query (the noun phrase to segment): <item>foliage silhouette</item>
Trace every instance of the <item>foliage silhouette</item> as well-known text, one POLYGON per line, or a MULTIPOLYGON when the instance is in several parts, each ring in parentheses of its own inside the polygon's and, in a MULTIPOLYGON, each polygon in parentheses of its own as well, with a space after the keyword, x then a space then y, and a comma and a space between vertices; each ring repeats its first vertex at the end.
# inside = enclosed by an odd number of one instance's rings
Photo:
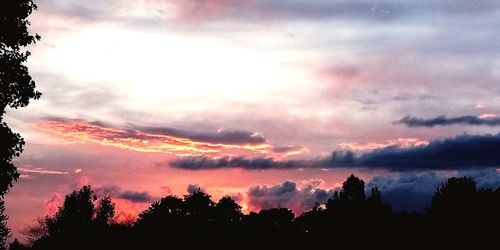
POLYGON ((112 202, 110 197, 105 197, 100 200, 98 208, 96 212, 95 218, 95 222, 102 225, 106 225, 109 224, 115 215, 115 204, 112 202))
POLYGON ((4 201, 3 199, 0 199, 0 250, 7 249, 7 240, 9 236, 10 238, 10 231, 7 226, 7 221, 8 217, 4 214, 5 210, 4 201))
POLYGON ((54 216, 40 220, 41 224, 30 235, 35 238, 29 246, 13 245, 13 249, 80 249, 161 249, 178 246, 188 249, 214 247, 221 249, 233 249, 239 244, 246 248, 324 248, 331 247, 331 237, 337 247, 379 247, 400 248, 411 241, 411 247, 429 247, 431 242, 433 247, 451 247, 462 246, 478 247, 493 243, 497 232, 483 225, 496 226, 500 222, 498 212, 500 208, 500 188, 477 190, 475 182, 469 177, 451 178, 437 190, 430 207, 422 214, 411 212, 394 212, 388 204, 384 203, 382 193, 374 186, 366 196, 364 182, 352 174, 344 183, 342 189, 335 193, 326 204, 317 204, 310 210, 296 217, 292 211, 286 208, 274 208, 243 214, 240 206, 230 196, 222 197, 218 202, 214 202, 210 195, 199 190, 182 198, 170 195, 152 203, 150 207, 141 213, 132 225, 111 218, 114 214, 114 205, 109 197, 99 199, 93 195, 92 189, 88 185, 66 196, 64 204, 54 216))
POLYGON ((27 18, 37 7, 32 0, 10 0, 10 1, 0 1, 0 136, 1 140, 0 149, 0 196, 3 196, 12 186, 12 182, 17 180, 19 176, 17 170, 11 162, 12 157, 17 157, 22 151, 24 142, 20 135, 12 132, 3 119, 7 107, 16 108, 27 106, 31 99, 38 99, 42 94, 35 90, 35 83, 29 74, 28 69, 24 64, 30 55, 29 51, 23 52, 20 50, 24 47, 35 42, 41 38, 37 35, 31 35, 28 31, 29 22, 27 18))
POLYGON ((8 1, 0 1, 0 206, 0 249, 4 249, 7 246, 5 241, 10 232, 6 225, 7 218, 4 214, 4 196, 18 179, 20 175, 12 162, 13 157, 17 157, 22 153, 25 142, 19 134, 13 132, 3 120, 3 116, 6 112, 6 107, 17 108, 27 106, 31 99, 38 99, 42 94, 35 90, 35 83, 29 74, 28 69, 25 64, 30 54, 29 50, 24 52, 20 49, 35 42, 41 38, 37 35, 31 35, 28 31, 29 22, 27 18, 37 7, 32 0, 10 0, 8 1))

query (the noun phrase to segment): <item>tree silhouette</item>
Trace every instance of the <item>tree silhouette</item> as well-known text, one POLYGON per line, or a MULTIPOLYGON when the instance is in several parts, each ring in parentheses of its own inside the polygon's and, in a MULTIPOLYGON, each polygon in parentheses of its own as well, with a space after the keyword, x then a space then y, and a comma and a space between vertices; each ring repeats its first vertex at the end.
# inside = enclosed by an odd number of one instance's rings
POLYGON ((47 221, 47 217, 40 217, 34 220, 36 224, 28 228, 27 228, 21 232, 28 240, 28 242, 32 244, 38 240, 45 237, 48 237, 48 233, 49 234, 46 222, 47 221))
POLYGON ((4 214, 5 210, 4 203, 3 199, 0 199, 0 250, 7 249, 7 240, 9 236, 10 238, 10 231, 6 225, 8 217, 4 214))
POLYGON ((212 217, 213 211, 215 207, 215 203, 211 200, 211 196, 199 190, 191 194, 184 196, 184 203, 183 207, 187 217, 191 222, 198 223, 206 223, 212 221, 212 217))
POLYGON ((242 211, 241 210, 241 206, 235 202, 232 198, 228 196, 223 196, 218 202, 215 207, 215 220, 220 224, 228 225, 229 224, 233 224, 238 222, 242 219, 243 215, 242 211))
POLYGON ((365 191, 364 189, 365 185, 364 181, 360 179, 352 174, 351 174, 343 184, 342 189, 340 192, 340 200, 353 202, 360 203, 364 202, 366 197, 365 195, 365 191))
POLYGON ((95 218, 95 222, 101 225, 106 225, 114 218, 115 214, 115 204, 112 202, 110 197, 105 197, 100 200, 97 210, 95 218))
POLYGON ((37 8, 32 0, 10 0, 10 1, 0 1, 0 200, 1 204, 0 215, 0 248, 5 248, 6 244, 5 241, 10 232, 6 226, 6 221, 7 217, 4 214, 4 204, 3 197, 7 193, 19 176, 17 169, 12 162, 12 158, 20 155, 23 149, 24 141, 20 135, 13 132, 3 120, 3 116, 7 107, 16 108, 27 106, 31 98, 38 99, 42 93, 35 90, 35 83, 29 74, 28 69, 24 64, 30 55, 30 51, 22 52, 22 48, 39 40, 40 36, 29 34, 28 29, 29 24, 27 17, 37 8))
POLYGON ((28 69, 24 64, 30 55, 29 51, 23 52, 20 50, 24 47, 35 42, 41 38, 37 35, 31 35, 28 31, 29 22, 26 18, 37 8, 32 0, 10 0, 10 1, 0 1, 0 139, 0 196, 3 196, 12 186, 12 182, 17 180, 19 175, 15 166, 11 163, 12 157, 17 157, 22 151, 24 142, 20 135, 12 132, 3 119, 7 107, 16 108, 27 106, 31 99, 38 99, 42 94, 35 90, 35 83, 29 74, 28 69))
POLYGON ((426 213, 421 214, 413 212, 393 212, 391 207, 383 202, 382 194, 375 186, 371 189, 367 198, 364 192, 364 182, 352 174, 344 183, 342 189, 334 194, 327 204, 317 204, 310 210, 297 217, 288 208, 274 208, 243 214, 240 206, 231 198, 227 196, 214 203, 209 194, 199 191, 180 197, 169 195, 153 203, 150 207, 141 213, 133 225, 121 225, 117 223, 108 223, 114 214, 114 205, 109 197, 101 198, 96 209, 93 205, 97 199, 88 185, 66 196, 65 201, 55 216, 39 220, 40 225, 30 232, 34 240, 27 248, 33 249, 160 249, 177 246, 189 249, 212 246, 222 249, 234 249, 236 244, 244 244, 244 248, 326 248, 332 246, 330 238, 334 239, 336 246, 365 247, 401 247, 401 242, 411 242, 412 246, 422 248, 430 245, 440 247, 476 246, 482 248, 483 244, 491 244, 499 233, 494 229, 500 221, 498 212, 500 208, 500 188, 477 190, 474 180, 467 177, 451 178, 437 190, 432 203, 426 213))
POLYGON ((29 249, 28 247, 22 244, 16 239, 13 239, 15 240, 11 243, 10 244, 8 249, 11 250, 24 250, 29 249))
POLYGON ((98 198, 94 195, 90 186, 83 186, 79 191, 75 191, 65 197, 63 205, 55 215, 54 217, 49 217, 46 222, 47 224, 49 234, 54 234, 75 231, 83 230, 88 228, 92 221, 94 212, 94 206, 93 202, 98 198))
POLYGON ((432 202, 429 211, 429 213, 433 214, 442 218, 447 218, 459 216, 466 214, 475 212, 474 207, 476 204, 477 190, 475 181, 468 177, 465 176, 461 177, 451 177, 437 190, 432 198, 432 202))
POLYGON ((176 196, 170 195, 163 198, 159 201, 154 202, 148 209, 139 214, 136 225, 141 226, 156 227, 160 227, 163 225, 171 223, 176 224, 181 220, 184 215, 183 206, 183 200, 176 196))

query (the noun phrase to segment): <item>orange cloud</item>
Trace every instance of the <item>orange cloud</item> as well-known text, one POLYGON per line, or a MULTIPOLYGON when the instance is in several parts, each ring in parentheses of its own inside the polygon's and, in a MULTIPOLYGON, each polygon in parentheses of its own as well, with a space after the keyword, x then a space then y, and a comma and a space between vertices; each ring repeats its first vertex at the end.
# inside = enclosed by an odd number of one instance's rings
POLYGON ((384 148, 389 146, 410 147, 427 145, 428 141, 415 138, 396 138, 398 139, 393 139, 383 142, 378 142, 356 143, 342 143, 339 145, 342 150, 363 151, 369 151, 377 149, 384 148))
POLYGON ((43 131, 61 136, 71 141, 86 142, 93 142, 105 146, 109 146, 133 151, 159 153, 173 154, 177 156, 191 156, 202 155, 216 157, 238 153, 255 153, 266 154, 272 152, 272 146, 266 142, 253 142, 255 141, 232 143, 225 143, 217 141, 205 141, 158 132, 147 132, 139 130, 134 130, 122 129, 104 125, 100 123, 92 123, 84 120, 74 119, 47 119, 37 122, 37 127, 43 131))

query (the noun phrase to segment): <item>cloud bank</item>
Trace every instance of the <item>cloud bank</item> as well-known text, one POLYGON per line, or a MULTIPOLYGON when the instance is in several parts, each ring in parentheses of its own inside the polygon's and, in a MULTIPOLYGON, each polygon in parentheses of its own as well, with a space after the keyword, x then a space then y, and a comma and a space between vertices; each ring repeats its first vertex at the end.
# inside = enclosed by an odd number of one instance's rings
POLYGON ((333 196, 334 189, 324 189, 319 186, 323 184, 322 180, 310 180, 297 183, 293 181, 286 181, 281 184, 270 186, 261 186, 259 185, 250 187, 247 193, 249 209, 253 211, 257 211, 261 209, 278 208, 286 207, 292 209, 294 213, 299 214, 313 207, 317 203, 319 204, 324 203, 333 196))
POLYGON ((450 138, 433 140, 427 144, 409 147, 395 146, 389 146, 364 153, 356 154, 351 151, 334 151, 330 157, 316 160, 296 160, 278 161, 271 158, 256 158, 250 159, 243 157, 237 157, 233 158, 227 157, 216 159, 205 157, 189 157, 176 159, 169 163, 172 167, 191 170, 231 168, 256 169, 284 169, 307 168, 325 168, 348 167, 373 168, 395 171, 407 171, 419 169, 432 170, 463 169, 487 168, 500 166, 500 133, 493 135, 489 134, 483 135, 462 135, 450 138))
POLYGON ((469 176, 475 180, 478 188, 496 188, 500 186, 500 172, 491 168, 490 170, 472 171, 459 171, 451 175, 445 173, 441 174, 434 172, 423 172, 419 173, 415 172, 401 173, 395 176, 377 176, 371 179, 367 185, 367 192, 372 187, 377 187, 382 193, 382 199, 391 205, 393 209, 398 210, 422 211, 430 205, 432 196, 437 189, 446 181, 448 177, 455 176, 469 176))
POLYGON ((403 124, 409 127, 429 127, 440 126, 463 125, 472 125, 477 126, 481 125, 488 126, 500 126, 500 117, 489 117, 483 118, 479 116, 473 116, 471 115, 455 117, 448 118, 444 116, 440 116, 433 118, 427 119, 407 116, 396 122, 396 123, 403 124))

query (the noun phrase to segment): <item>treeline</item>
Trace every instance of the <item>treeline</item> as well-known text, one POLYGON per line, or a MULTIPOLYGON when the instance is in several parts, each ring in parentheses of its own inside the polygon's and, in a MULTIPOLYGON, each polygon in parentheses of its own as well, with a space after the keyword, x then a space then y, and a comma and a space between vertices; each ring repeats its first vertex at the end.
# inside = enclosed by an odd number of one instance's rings
POLYGON ((500 233, 500 189, 477 189, 475 181, 468 177, 449 178, 434 194, 431 204, 424 213, 394 212, 389 205, 383 202, 381 193, 375 188, 366 196, 364 181, 352 175, 343 183, 342 189, 331 197, 326 204, 318 204, 308 211, 297 217, 288 208, 275 208, 252 212, 247 215, 242 213, 241 206, 229 197, 224 197, 215 203, 208 194, 200 191, 181 197, 169 195, 154 203, 146 210, 140 213, 136 221, 127 223, 115 220, 115 207, 109 197, 97 198, 89 185, 66 196, 63 204, 54 216, 39 219, 37 224, 24 232, 30 241, 26 246, 16 240, 10 246, 10 250, 29 249, 172 249, 176 248, 237 249, 255 248, 262 249, 303 248, 307 249, 345 247, 355 248, 366 247, 415 248, 419 247, 432 248, 439 245, 447 247, 456 246, 463 248, 467 246, 476 248, 488 246, 498 247, 498 237, 500 233))

